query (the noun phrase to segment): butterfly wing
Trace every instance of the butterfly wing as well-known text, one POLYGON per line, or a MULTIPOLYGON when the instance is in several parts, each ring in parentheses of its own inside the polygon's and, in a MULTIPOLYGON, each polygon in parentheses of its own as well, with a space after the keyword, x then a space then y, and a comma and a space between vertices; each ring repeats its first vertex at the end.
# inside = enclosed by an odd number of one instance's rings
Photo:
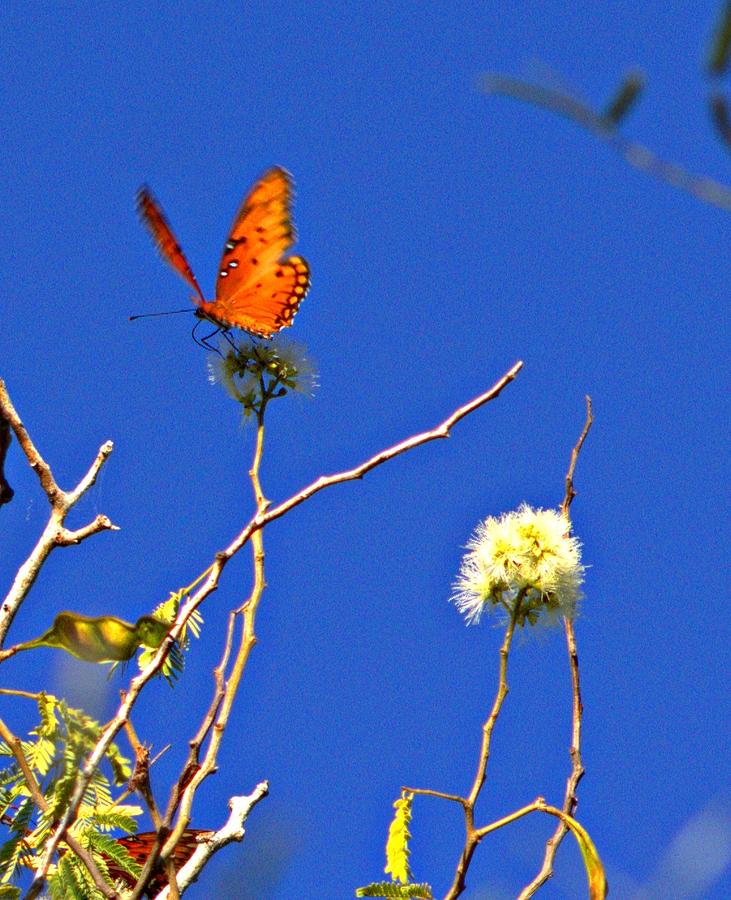
MULTIPOLYGON (((140 865, 144 866, 157 836, 155 832, 144 832, 117 838, 117 843, 124 847, 132 858, 140 865)), ((214 832, 194 829, 187 829, 182 835, 173 852, 172 857, 176 871, 180 870, 193 854, 199 843, 199 835, 212 835, 214 832)), ((146 896, 153 897, 168 884, 168 879, 163 870, 155 873, 145 891, 146 896)), ((135 879, 114 863, 111 859, 107 859, 107 863, 110 874, 113 878, 122 880, 131 888, 136 883, 135 879)))
POLYGON ((143 186, 139 191, 137 197, 137 208, 141 219, 147 227, 160 254, 179 275, 193 288, 201 302, 205 302, 204 296, 188 262, 159 204, 147 187, 143 186))
POLYGON ((291 178, 284 169, 276 167, 266 173, 245 199, 235 219, 223 252, 217 280, 215 301, 201 304, 201 312, 224 326, 241 328, 266 338, 290 324, 309 287, 310 281, 309 265, 299 256, 284 257, 296 238, 290 211, 293 192, 291 178))

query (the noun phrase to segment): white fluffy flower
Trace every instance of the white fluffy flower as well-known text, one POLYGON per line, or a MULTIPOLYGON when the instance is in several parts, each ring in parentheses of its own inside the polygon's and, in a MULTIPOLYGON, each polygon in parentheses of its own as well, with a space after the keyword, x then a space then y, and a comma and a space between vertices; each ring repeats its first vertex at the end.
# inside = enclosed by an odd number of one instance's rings
POLYGON ((500 518, 489 517, 477 527, 467 546, 468 553, 464 556, 451 600, 466 617, 469 623, 478 622, 483 611, 489 607, 499 609, 516 618, 518 624, 534 624, 542 611, 554 619, 558 614, 573 619, 580 597, 584 572, 578 539, 568 534, 569 525, 557 510, 534 509, 524 504, 516 511, 504 514, 500 518))
POLYGON ((209 380, 213 383, 220 383, 233 398, 244 406, 244 416, 261 411, 270 400, 292 391, 311 397, 317 384, 317 378, 313 363, 302 346, 280 338, 262 342, 255 339, 232 339, 234 345, 229 345, 224 354, 219 352, 209 358, 209 380))

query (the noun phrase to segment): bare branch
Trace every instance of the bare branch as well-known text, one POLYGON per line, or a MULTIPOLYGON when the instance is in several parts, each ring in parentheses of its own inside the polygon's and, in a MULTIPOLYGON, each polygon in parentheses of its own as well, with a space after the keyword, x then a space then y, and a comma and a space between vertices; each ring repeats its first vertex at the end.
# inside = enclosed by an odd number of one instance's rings
POLYGON ((100 448, 95 459, 86 474, 75 488, 66 495, 69 508, 75 505, 88 489, 94 485, 101 469, 101 468, 111 454, 114 446, 112 441, 106 441, 100 448))
POLYGON ((464 797, 430 789, 406 787, 402 787, 402 792, 433 797, 457 803, 465 808, 469 801, 464 797))
POLYGON ((466 416, 485 404, 495 399, 509 383, 513 381, 524 365, 520 360, 490 389, 455 411, 441 424, 432 429, 409 438, 375 455, 355 468, 330 476, 321 477, 288 500, 268 510, 264 515, 257 518, 256 527, 260 527, 280 517, 321 490, 334 485, 361 478, 372 469, 415 447, 433 440, 449 437, 451 428, 466 416))
POLYGON ((102 466, 113 450, 113 444, 109 441, 103 444, 86 474, 72 491, 66 492, 59 488, 48 465, 37 450, 15 409, 7 392, 4 382, 0 379, 0 418, 8 422, 31 467, 36 473, 51 508, 49 519, 39 540, 30 555, 20 567, 8 593, 0 606, 0 648, 4 642, 8 631, 16 614, 36 579, 46 558, 55 547, 75 544, 97 532, 117 529, 106 516, 97 516, 93 522, 75 531, 69 531, 64 527, 67 514, 94 483, 102 466))
MULTIPOLYGON (((208 747, 202 763, 183 791, 178 820, 162 852, 163 858, 167 858, 173 850, 189 823, 194 799, 197 790, 205 779, 216 770, 218 754, 243 674, 251 652, 256 642, 255 627, 256 615, 265 587, 263 531, 259 529, 251 537, 254 572, 254 582, 248 599, 233 615, 242 617, 242 632, 240 644, 229 676, 226 682, 208 747)), ((263 413, 260 413, 253 464, 249 472, 255 497, 257 513, 262 513, 268 505, 261 486, 259 474, 263 452, 264 430, 263 413)), ((229 655, 224 650, 224 659, 229 655)))
POLYGON ((504 700, 508 693, 507 672, 509 654, 524 592, 516 598, 512 615, 508 623, 499 654, 500 661, 499 668, 498 689, 489 715, 482 728, 483 735, 476 773, 470 793, 464 804, 465 832, 465 841, 450 889, 445 896, 445 900, 454 900, 463 893, 466 883, 466 877, 473 855, 483 836, 483 830, 476 829, 474 825, 474 809, 485 780, 490 751, 492 734, 504 700))
POLYGON ((56 536, 56 542, 57 546, 65 546, 76 545, 86 538, 94 534, 107 530, 119 530, 119 527, 114 525, 108 517, 104 515, 98 515, 92 522, 81 528, 74 531, 67 530, 66 528, 61 528, 56 536))

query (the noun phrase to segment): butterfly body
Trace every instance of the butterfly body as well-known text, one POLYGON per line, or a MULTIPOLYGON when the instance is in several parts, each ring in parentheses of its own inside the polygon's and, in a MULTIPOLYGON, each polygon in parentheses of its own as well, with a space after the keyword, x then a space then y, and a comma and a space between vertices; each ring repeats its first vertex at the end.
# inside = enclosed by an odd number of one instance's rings
POLYGON ((239 209, 224 248, 217 277, 215 299, 207 301, 158 203, 146 186, 139 191, 137 203, 140 216, 150 231, 161 255, 195 291, 196 315, 224 329, 239 328, 262 337, 268 337, 290 325, 310 285, 310 271, 306 260, 299 256, 285 256, 296 237, 291 219, 292 181, 285 169, 275 167, 267 172, 255 185, 239 209))

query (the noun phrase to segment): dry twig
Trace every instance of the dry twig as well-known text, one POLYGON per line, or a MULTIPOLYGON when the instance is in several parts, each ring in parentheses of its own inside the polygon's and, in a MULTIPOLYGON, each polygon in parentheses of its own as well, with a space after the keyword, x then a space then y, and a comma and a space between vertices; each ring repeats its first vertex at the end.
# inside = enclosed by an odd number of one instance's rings
MULTIPOLYGON (((198 788, 206 778, 216 770, 218 754, 244 669, 256 641, 255 630, 255 616, 265 587, 263 534, 260 528, 251 537, 254 568, 254 584, 248 599, 231 617, 222 662, 215 676, 218 689, 191 748, 195 750, 195 758, 190 757, 174 788, 162 828, 164 833, 169 829, 179 797, 180 809, 177 822, 162 848, 158 840, 147 860, 137 885, 129 900, 136 900, 140 897, 148 874, 154 869, 158 855, 169 863, 171 854, 190 822, 193 801, 198 788), (233 625, 237 616, 242 618, 241 639, 231 672, 224 684, 222 679, 230 652, 233 625), (198 765, 197 752, 215 717, 210 740, 202 763, 198 765)), ((264 428, 262 414, 260 414, 257 432, 255 452, 250 475, 254 491, 257 515, 265 511, 267 503, 261 488, 259 474, 263 451, 264 428)), ((214 851, 229 842, 231 838, 222 843, 207 843, 208 853, 202 859, 201 867, 214 851)), ((190 881, 184 883, 171 881, 171 888, 182 892, 190 881)), ((200 870, 198 867, 190 880, 194 880, 200 870)))
MULTIPOLYGON (((569 752, 572 768, 566 785, 562 809, 564 813, 573 816, 578 804, 577 790, 578 785, 584 774, 584 769, 581 754, 581 741, 583 706, 581 696, 579 664, 573 621, 565 618, 564 625, 572 684, 572 719, 571 742, 569 752)), ((559 821, 554 834, 547 840, 542 867, 535 877, 519 894, 519 900, 527 900, 552 876, 555 855, 568 830, 563 821, 559 821)), ((593 423, 592 399, 587 395, 585 399, 586 405, 586 417, 583 429, 572 451, 565 481, 565 494, 561 507, 562 512, 568 523, 570 506, 576 494, 573 482, 573 478, 579 455, 593 423)))
POLYGON ((38 477, 51 509, 49 520, 39 540, 30 555, 20 567, 9 591, 0 607, 0 647, 4 642, 8 631, 16 614, 36 579, 44 562, 55 547, 73 545, 98 532, 118 529, 105 515, 99 515, 90 523, 75 531, 68 530, 64 525, 68 513, 94 483, 102 466, 112 452, 113 444, 109 441, 102 445, 88 471, 73 490, 65 491, 57 485, 50 467, 37 450, 16 411, 7 392, 4 382, 0 378, 0 417, 8 422, 31 467, 38 477))
MULTIPOLYGON (((83 766, 64 815, 49 840, 36 868, 30 896, 36 897, 45 881, 48 867, 58 844, 75 818, 86 788, 109 746, 126 721, 143 687, 158 671, 191 615, 211 593, 217 589, 221 573, 230 559, 263 527, 327 487, 361 478, 372 469, 421 444, 449 436, 451 428, 464 417, 497 397, 507 385, 515 379, 524 364, 519 361, 490 389, 456 410, 435 428, 412 437, 380 452, 353 469, 330 476, 323 476, 278 506, 268 509, 268 502, 261 496, 261 508, 229 545, 217 554, 202 584, 181 609, 168 635, 147 667, 132 680, 120 706, 83 766)), ((255 641, 252 615, 244 626, 244 632, 230 681, 239 681, 248 655, 255 641)), ((181 808, 178 826, 189 813, 189 808, 181 808)), ((190 782, 196 786, 202 779, 197 771, 190 782)), ((228 717, 230 703, 217 715, 228 717)), ((166 844, 164 851, 173 845, 174 832, 166 844)), ((246 616, 247 603, 241 609, 246 616)))

